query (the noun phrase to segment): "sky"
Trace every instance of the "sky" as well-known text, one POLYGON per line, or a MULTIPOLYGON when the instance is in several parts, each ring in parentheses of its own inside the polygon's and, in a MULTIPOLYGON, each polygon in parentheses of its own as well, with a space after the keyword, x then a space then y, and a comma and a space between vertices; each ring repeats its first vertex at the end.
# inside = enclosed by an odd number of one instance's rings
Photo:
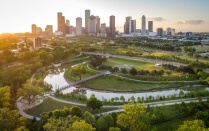
POLYGON ((154 26, 154 30, 155 32, 157 27, 162 27, 165 31, 167 27, 175 28, 177 32, 181 31, 184 32, 188 31, 197 32, 209 32, 209 0, 0 0, 0 33, 8 33, 27 32, 31 32, 31 25, 35 24, 40 27, 44 30, 47 25, 53 25, 53 31, 57 30, 57 12, 62 12, 66 19, 70 19, 70 25, 76 26, 76 17, 82 17, 82 23, 85 27, 85 10, 90 8, 91 15, 100 16, 101 23, 106 23, 107 26, 109 26, 109 16, 114 15, 116 19, 116 30, 123 31, 123 26, 125 21, 125 17, 132 16, 132 19, 136 19, 137 29, 141 29, 141 18, 144 14, 146 18, 146 28, 148 28, 148 21, 152 19, 154 26))

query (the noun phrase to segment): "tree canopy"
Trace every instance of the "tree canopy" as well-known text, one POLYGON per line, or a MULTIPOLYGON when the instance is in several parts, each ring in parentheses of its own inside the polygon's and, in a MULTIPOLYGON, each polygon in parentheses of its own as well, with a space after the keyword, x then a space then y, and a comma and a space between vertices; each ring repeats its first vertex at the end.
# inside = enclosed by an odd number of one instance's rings
POLYGON ((99 100, 93 95, 87 100, 87 107, 91 109, 100 109, 102 106, 102 102, 99 100))
POLYGON ((17 95, 20 97, 22 97, 22 100, 26 100, 28 104, 29 105, 34 102, 36 101, 38 94, 39 96, 42 92, 44 90, 39 87, 40 86, 34 85, 33 86, 30 82, 30 80, 26 80, 28 81, 24 84, 23 83, 23 88, 18 89, 17 95))
POLYGON ((209 129, 205 128, 205 125, 203 121, 201 120, 192 120, 190 121, 184 121, 183 125, 180 125, 177 131, 206 131, 209 129))
POLYGON ((143 131, 148 129, 150 125, 150 122, 149 113, 147 113, 144 107, 144 105, 142 105, 139 103, 128 103, 130 104, 125 104, 123 107, 123 111, 122 113, 118 115, 117 120, 117 124, 121 126, 126 128, 130 128, 130 130, 135 131, 143 131))

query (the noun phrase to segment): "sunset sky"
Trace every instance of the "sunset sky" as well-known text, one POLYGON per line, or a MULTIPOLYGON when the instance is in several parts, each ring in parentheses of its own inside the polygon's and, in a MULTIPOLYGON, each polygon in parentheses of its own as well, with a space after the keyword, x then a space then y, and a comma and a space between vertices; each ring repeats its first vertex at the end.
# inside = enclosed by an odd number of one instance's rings
POLYGON ((165 29, 168 27, 174 28, 178 31, 209 32, 209 0, 2 0, 0 3, 0 33, 4 33, 6 32, 10 33, 21 32, 31 32, 31 24, 35 24, 40 27, 44 30, 46 25, 53 25, 54 32, 57 28, 57 12, 62 12, 66 19, 69 19, 71 25, 75 26, 76 17, 82 16, 83 22, 84 27, 85 13, 85 9, 90 9, 92 15, 100 16, 101 20, 101 23, 105 23, 109 26, 109 15, 115 15, 116 19, 116 29, 122 32, 126 16, 132 16, 132 19, 136 19, 137 23, 137 29, 141 29, 141 19, 142 15, 146 16, 147 20, 154 20, 154 32, 158 27, 162 27, 165 29))

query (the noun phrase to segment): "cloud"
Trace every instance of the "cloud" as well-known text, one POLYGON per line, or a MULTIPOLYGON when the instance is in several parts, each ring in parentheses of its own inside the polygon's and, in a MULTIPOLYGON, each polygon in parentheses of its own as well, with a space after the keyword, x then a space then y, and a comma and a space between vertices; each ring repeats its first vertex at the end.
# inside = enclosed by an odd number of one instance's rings
POLYGON ((161 17, 154 17, 152 18, 148 18, 148 20, 152 21, 156 21, 161 22, 167 20, 161 17))
POLYGON ((195 25, 199 25, 205 22, 202 20, 189 20, 184 22, 180 21, 176 23, 181 24, 186 24, 195 25))

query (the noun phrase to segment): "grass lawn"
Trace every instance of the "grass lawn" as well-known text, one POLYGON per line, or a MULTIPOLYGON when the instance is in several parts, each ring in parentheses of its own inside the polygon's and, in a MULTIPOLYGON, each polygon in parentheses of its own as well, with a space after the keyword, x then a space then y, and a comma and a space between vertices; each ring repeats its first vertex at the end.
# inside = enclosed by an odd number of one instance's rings
MULTIPOLYGON (((78 76, 72 76, 70 72, 70 69, 66 71, 64 75, 67 80, 72 81, 76 81, 80 80, 78 76)), ((85 78, 98 74, 98 72, 90 70, 85 66, 87 65, 83 65, 86 67, 86 73, 82 75, 82 79, 85 78)))
MULTIPOLYGON (((191 47, 196 49, 196 52, 201 52, 205 51, 209 52, 209 46, 203 46, 199 45, 196 45, 192 46, 188 46, 186 47, 191 47)), ((181 47, 182 50, 184 50, 184 47, 181 47)))
POLYGON ((123 65, 127 64, 125 65, 130 65, 136 68, 137 69, 152 70, 159 70, 163 69, 155 66, 154 65, 153 63, 152 63, 141 61, 127 59, 119 58, 111 58, 113 59, 109 59, 105 62, 102 64, 114 67, 117 65, 123 65))
POLYGON ((169 54, 168 53, 158 52, 154 52, 149 55, 151 56, 157 56, 155 57, 160 56, 169 56, 169 54))
MULTIPOLYGON (((47 99, 44 99, 43 103, 41 103, 41 104, 37 106, 32 108, 33 109, 26 110, 25 112, 31 115, 38 117, 40 117, 40 113, 41 114, 45 112, 47 112, 58 109, 64 109, 62 108, 66 107, 70 108, 75 105, 73 105, 65 103, 62 103, 49 98, 45 98, 47 99)), ((88 111, 93 114, 96 114, 100 112, 97 111, 93 111, 89 109, 86 107, 78 106, 83 112, 88 111)), ((101 108, 100 110, 101 114, 103 112, 114 110, 119 108, 101 108)))
POLYGON ((183 124, 184 121, 188 120, 192 120, 192 116, 187 117, 178 119, 174 119, 174 120, 158 124, 152 126, 155 127, 156 127, 158 131, 170 131, 168 130, 172 131, 177 130, 179 126, 183 124))
MULTIPOLYGON (((197 59, 197 58, 195 58, 187 56, 177 56, 180 57, 182 59, 186 59, 192 61, 196 61, 197 59)), ((200 62, 207 63, 209 62, 209 60, 207 59, 202 59, 198 58, 199 63, 200 62)))
MULTIPOLYGON (((146 83, 130 81, 126 80, 122 80, 116 77, 107 75, 109 76, 104 76, 96 78, 92 80, 90 80, 83 84, 82 86, 89 88, 95 89, 106 90, 113 90, 130 91, 134 91, 138 90, 138 91, 158 89, 169 88, 173 88, 178 86, 182 86, 184 85, 183 83, 181 84, 174 83, 164 84, 156 84, 146 83)), ((186 85, 188 85, 188 83, 184 84, 186 85)))

